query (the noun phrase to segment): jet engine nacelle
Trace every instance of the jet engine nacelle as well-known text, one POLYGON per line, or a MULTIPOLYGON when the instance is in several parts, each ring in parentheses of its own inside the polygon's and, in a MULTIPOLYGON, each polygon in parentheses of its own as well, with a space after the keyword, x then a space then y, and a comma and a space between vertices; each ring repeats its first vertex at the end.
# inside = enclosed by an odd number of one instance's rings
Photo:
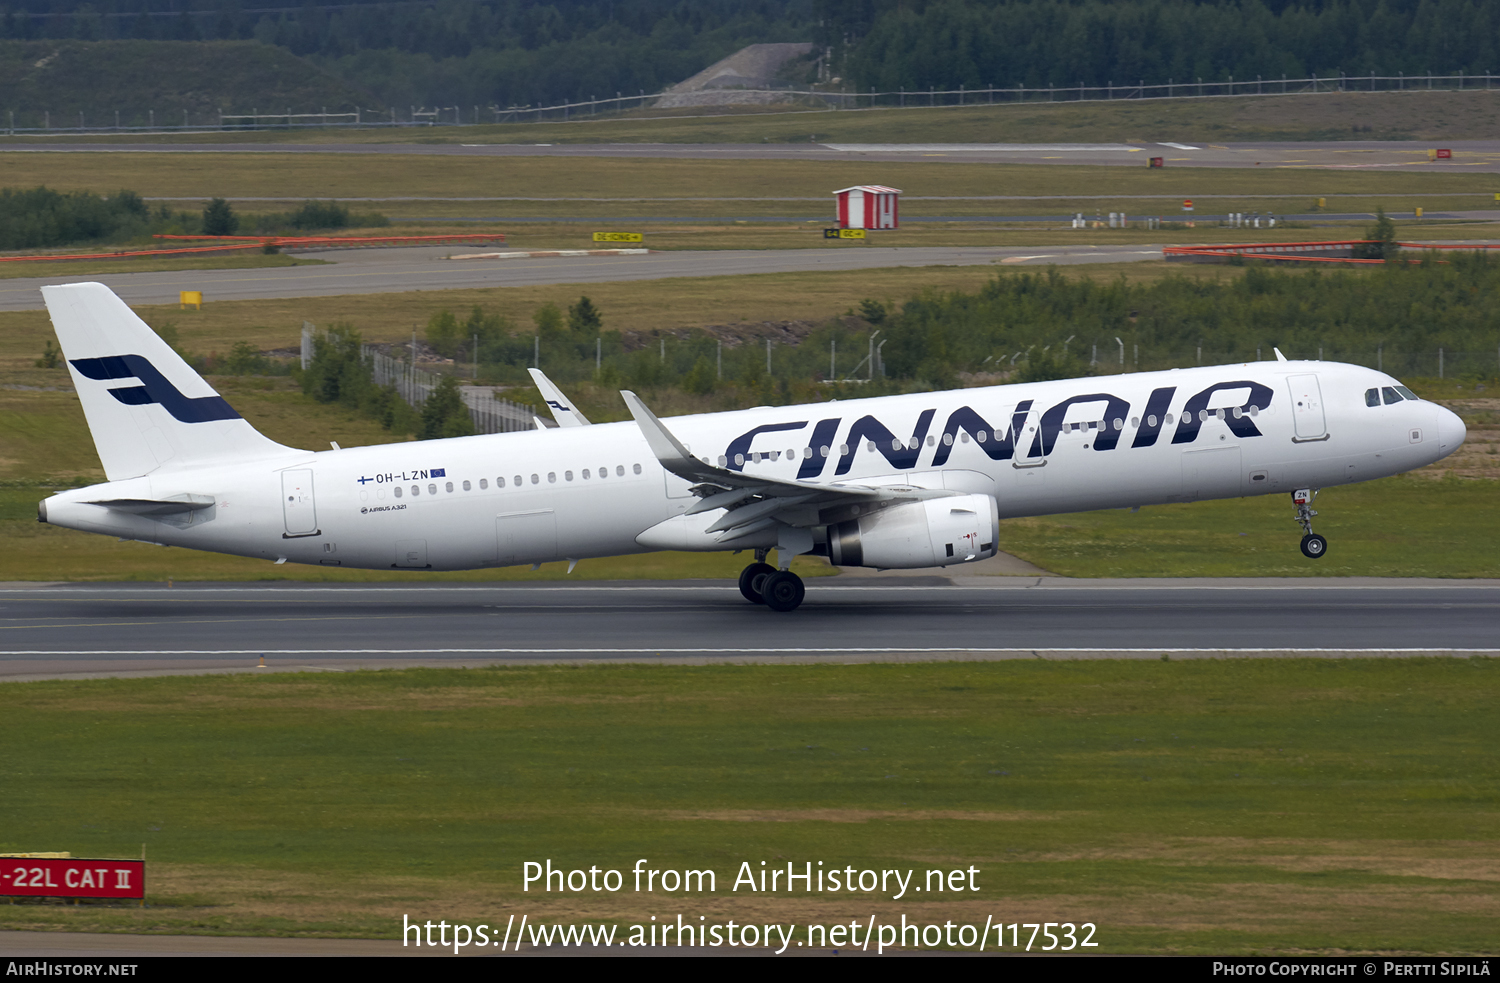
POLYGON ((886 568, 920 568, 955 564, 994 556, 998 538, 998 509, 993 496, 972 494, 924 500, 879 511, 828 527, 829 558, 834 565, 886 568))

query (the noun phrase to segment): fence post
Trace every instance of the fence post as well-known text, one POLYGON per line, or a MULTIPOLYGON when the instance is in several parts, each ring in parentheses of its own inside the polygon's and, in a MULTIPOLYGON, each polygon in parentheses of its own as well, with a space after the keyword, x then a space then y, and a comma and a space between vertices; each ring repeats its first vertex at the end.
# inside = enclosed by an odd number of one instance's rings
POLYGON ((1439 376, 1440 380, 1444 379, 1444 349, 1440 347, 1438 351, 1438 360, 1439 376))

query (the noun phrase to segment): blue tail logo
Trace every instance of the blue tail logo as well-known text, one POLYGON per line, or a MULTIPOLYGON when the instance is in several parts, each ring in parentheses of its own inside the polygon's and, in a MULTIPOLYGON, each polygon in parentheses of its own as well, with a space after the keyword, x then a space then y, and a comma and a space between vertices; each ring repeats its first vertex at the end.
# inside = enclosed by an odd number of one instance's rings
POLYGON ((97 358, 72 359, 69 363, 90 380, 138 379, 143 385, 109 389, 110 393, 124 405, 161 404, 178 422, 195 423, 242 418, 223 398, 217 395, 197 398, 186 397, 144 357, 132 354, 97 358))

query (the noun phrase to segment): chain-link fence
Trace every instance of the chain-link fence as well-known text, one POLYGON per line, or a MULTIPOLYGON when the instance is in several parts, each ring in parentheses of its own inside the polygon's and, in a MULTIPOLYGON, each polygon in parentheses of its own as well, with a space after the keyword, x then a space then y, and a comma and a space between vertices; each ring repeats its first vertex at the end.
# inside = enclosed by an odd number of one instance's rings
MULTIPOLYGON (((1210 80, 1201 78, 1171 79, 1164 83, 1109 81, 1105 85, 989 86, 977 88, 860 91, 838 87, 713 90, 745 94, 746 100, 853 110, 883 107, 922 108, 1050 102, 1080 102, 1326 94, 1355 91, 1466 91, 1500 89, 1500 76, 1459 73, 1442 75, 1350 75, 1210 80)), ((70 115, 32 107, 10 108, 4 121, 9 135, 60 132, 142 132, 482 125, 506 122, 562 121, 654 107, 668 92, 640 93, 620 93, 547 105, 397 106, 356 108, 328 113, 327 108, 274 111, 227 112, 167 114, 148 107, 105 108, 70 115)))

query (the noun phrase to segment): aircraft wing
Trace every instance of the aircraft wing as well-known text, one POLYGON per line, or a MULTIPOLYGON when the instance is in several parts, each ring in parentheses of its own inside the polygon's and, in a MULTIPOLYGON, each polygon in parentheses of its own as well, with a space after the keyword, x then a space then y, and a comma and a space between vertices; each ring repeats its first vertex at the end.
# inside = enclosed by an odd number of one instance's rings
POLYGON ((529 368, 528 371, 551 411, 554 419, 560 427, 569 427, 590 425, 590 421, 574 407, 561 391, 543 372, 536 368, 529 368))
MULTIPOLYGON (((685 512, 686 516, 725 508, 726 513, 707 528, 707 532, 723 532, 719 539, 723 543, 779 524, 798 527, 826 524, 831 518, 825 513, 843 513, 850 507, 866 503, 915 500, 953 496, 956 492, 903 485, 826 484, 747 474, 710 464, 692 454, 632 391, 620 392, 662 468, 694 484, 692 490, 701 500, 685 512)), ((850 517, 840 514, 837 519, 850 517)))

